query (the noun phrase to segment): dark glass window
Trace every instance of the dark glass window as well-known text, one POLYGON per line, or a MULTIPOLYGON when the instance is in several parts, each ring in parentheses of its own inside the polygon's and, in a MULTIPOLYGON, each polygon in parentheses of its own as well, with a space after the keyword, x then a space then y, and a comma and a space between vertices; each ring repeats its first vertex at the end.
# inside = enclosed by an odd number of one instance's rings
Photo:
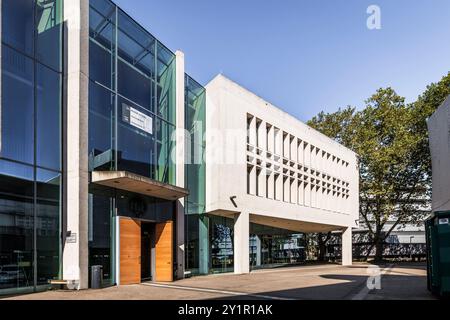
POLYGON ((119 114, 117 138, 118 162, 118 170, 123 170, 133 172, 147 177, 154 178, 155 176, 155 160, 154 121, 154 117, 147 111, 135 105, 124 99, 119 99, 118 112, 119 114), (143 117, 149 117, 151 122, 151 132, 144 130, 138 126, 132 125, 127 117, 131 112, 135 113, 139 112, 142 113, 143 117))
POLYGON ((33 168, 8 161, 0 160, 0 290, 7 289, 30 287, 34 286, 33 257, 34 248, 33 243, 34 216, 33 209, 34 183, 33 168))
POLYGON ((112 236, 113 230, 112 219, 113 197, 107 190, 91 190, 89 197, 89 265, 101 265, 103 268, 103 282, 104 286, 113 284, 112 265, 112 236))
POLYGON ((60 173, 43 170, 38 169, 36 175, 36 204, 36 224, 37 276, 37 285, 46 285, 50 279, 57 279, 59 274, 60 260, 59 261, 60 251, 59 231, 60 229, 60 199, 61 177, 60 173))
POLYGON ((2 60, 2 94, 0 152, 1 157, 15 160, 31 164, 34 163, 34 104, 34 79, 33 64, 32 60, 17 52, 3 45, 2 60))
POLYGON ((36 48, 36 59, 58 71, 61 71, 62 54, 60 49, 62 41, 62 13, 61 8, 62 4, 61 0, 36 0, 36 48))
POLYGON ((34 0, 2 0, 2 41, 26 54, 31 56, 34 55, 34 41, 33 37, 34 23, 34 0))
POLYGON ((113 163, 113 149, 112 145, 113 131, 114 101, 114 95, 108 90, 91 82, 90 84, 89 99, 90 108, 89 109, 89 146, 90 168, 92 170, 111 170, 113 163))
POLYGON ((61 78, 60 74, 40 64, 37 64, 37 101, 36 124, 36 165, 55 170, 61 170, 61 92, 55 88, 61 88, 61 78))

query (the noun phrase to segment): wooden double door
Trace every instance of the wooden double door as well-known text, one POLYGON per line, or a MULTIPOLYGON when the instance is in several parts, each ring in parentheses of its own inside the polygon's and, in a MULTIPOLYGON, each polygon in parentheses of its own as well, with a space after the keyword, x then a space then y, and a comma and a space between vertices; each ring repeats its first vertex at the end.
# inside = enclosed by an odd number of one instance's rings
POLYGON ((151 229, 148 224, 140 221, 127 218, 120 218, 120 285, 138 284, 149 278, 149 273, 153 280, 159 282, 173 282, 173 243, 173 221, 155 224, 151 229), (155 241, 149 241, 150 236, 155 241), (147 234, 153 231, 154 235, 147 234), (151 261, 153 255, 155 261, 151 261), (154 271, 152 275, 150 270, 154 271), (152 255, 151 251, 155 252, 152 255))

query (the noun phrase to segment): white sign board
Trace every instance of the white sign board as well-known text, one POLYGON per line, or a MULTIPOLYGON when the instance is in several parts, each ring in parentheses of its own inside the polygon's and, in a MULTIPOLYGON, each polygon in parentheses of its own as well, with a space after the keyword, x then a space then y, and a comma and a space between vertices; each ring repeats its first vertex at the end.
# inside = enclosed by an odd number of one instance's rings
POLYGON ((449 224, 450 220, 447 218, 443 218, 445 219, 439 219, 439 224, 442 225, 449 224))
POLYGON ((150 134, 153 134, 153 118, 125 104, 122 104, 122 120, 127 123, 137 128, 150 134))

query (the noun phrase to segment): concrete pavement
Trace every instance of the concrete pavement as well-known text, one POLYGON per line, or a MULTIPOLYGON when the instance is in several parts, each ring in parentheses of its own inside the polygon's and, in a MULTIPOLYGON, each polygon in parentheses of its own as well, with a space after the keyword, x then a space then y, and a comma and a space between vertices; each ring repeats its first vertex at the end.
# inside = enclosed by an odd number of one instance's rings
POLYGON ((170 284, 158 283, 146 283, 139 285, 115 287, 99 290, 88 290, 76 292, 60 291, 52 291, 11 298, 17 300, 143 300, 193 300, 226 299, 283 300, 306 300, 399 299, 433 299, 426 289, 426 267, 422 264, 416 264, 396 265, 386 269, 381 278, 381 290, 367 290, 368 264, 357 264, 350 267, 344 267, 337 265, 306 266, 256 271, 246 275, 240 275, 228 274, 197 277, 181 280, 170 284))

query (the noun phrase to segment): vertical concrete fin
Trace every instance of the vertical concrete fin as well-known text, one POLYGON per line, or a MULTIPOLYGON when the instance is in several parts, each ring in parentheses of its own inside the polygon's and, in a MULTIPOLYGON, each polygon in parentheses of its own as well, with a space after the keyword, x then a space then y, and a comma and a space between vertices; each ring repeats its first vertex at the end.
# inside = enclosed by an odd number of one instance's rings
MULTIPOLYGON (((185 128, 185 62, 184 53, 178 50, 176 53, 176 141, 176 185, 185 188, 185 143, 186 139, 185 128)), ((177 278, 180 279, 184 278, 185 258, 184 228, 185 210, 185 199, 181 199, 177 201, 176 224, 176 237, 177 273, 177 278)))
POLYGON ((64 159, 64 189, 65 195, 63 239, 63 279, 73 282, 72 289, 84 289, 88 287, 88 180, 88 93, 89 27, 89 1, 81 0, 72 0, 64 2, 65 40, 65 67, 64 74, 65 96, 65 110, 66 116, 64 138, 66 153, 64 159))

